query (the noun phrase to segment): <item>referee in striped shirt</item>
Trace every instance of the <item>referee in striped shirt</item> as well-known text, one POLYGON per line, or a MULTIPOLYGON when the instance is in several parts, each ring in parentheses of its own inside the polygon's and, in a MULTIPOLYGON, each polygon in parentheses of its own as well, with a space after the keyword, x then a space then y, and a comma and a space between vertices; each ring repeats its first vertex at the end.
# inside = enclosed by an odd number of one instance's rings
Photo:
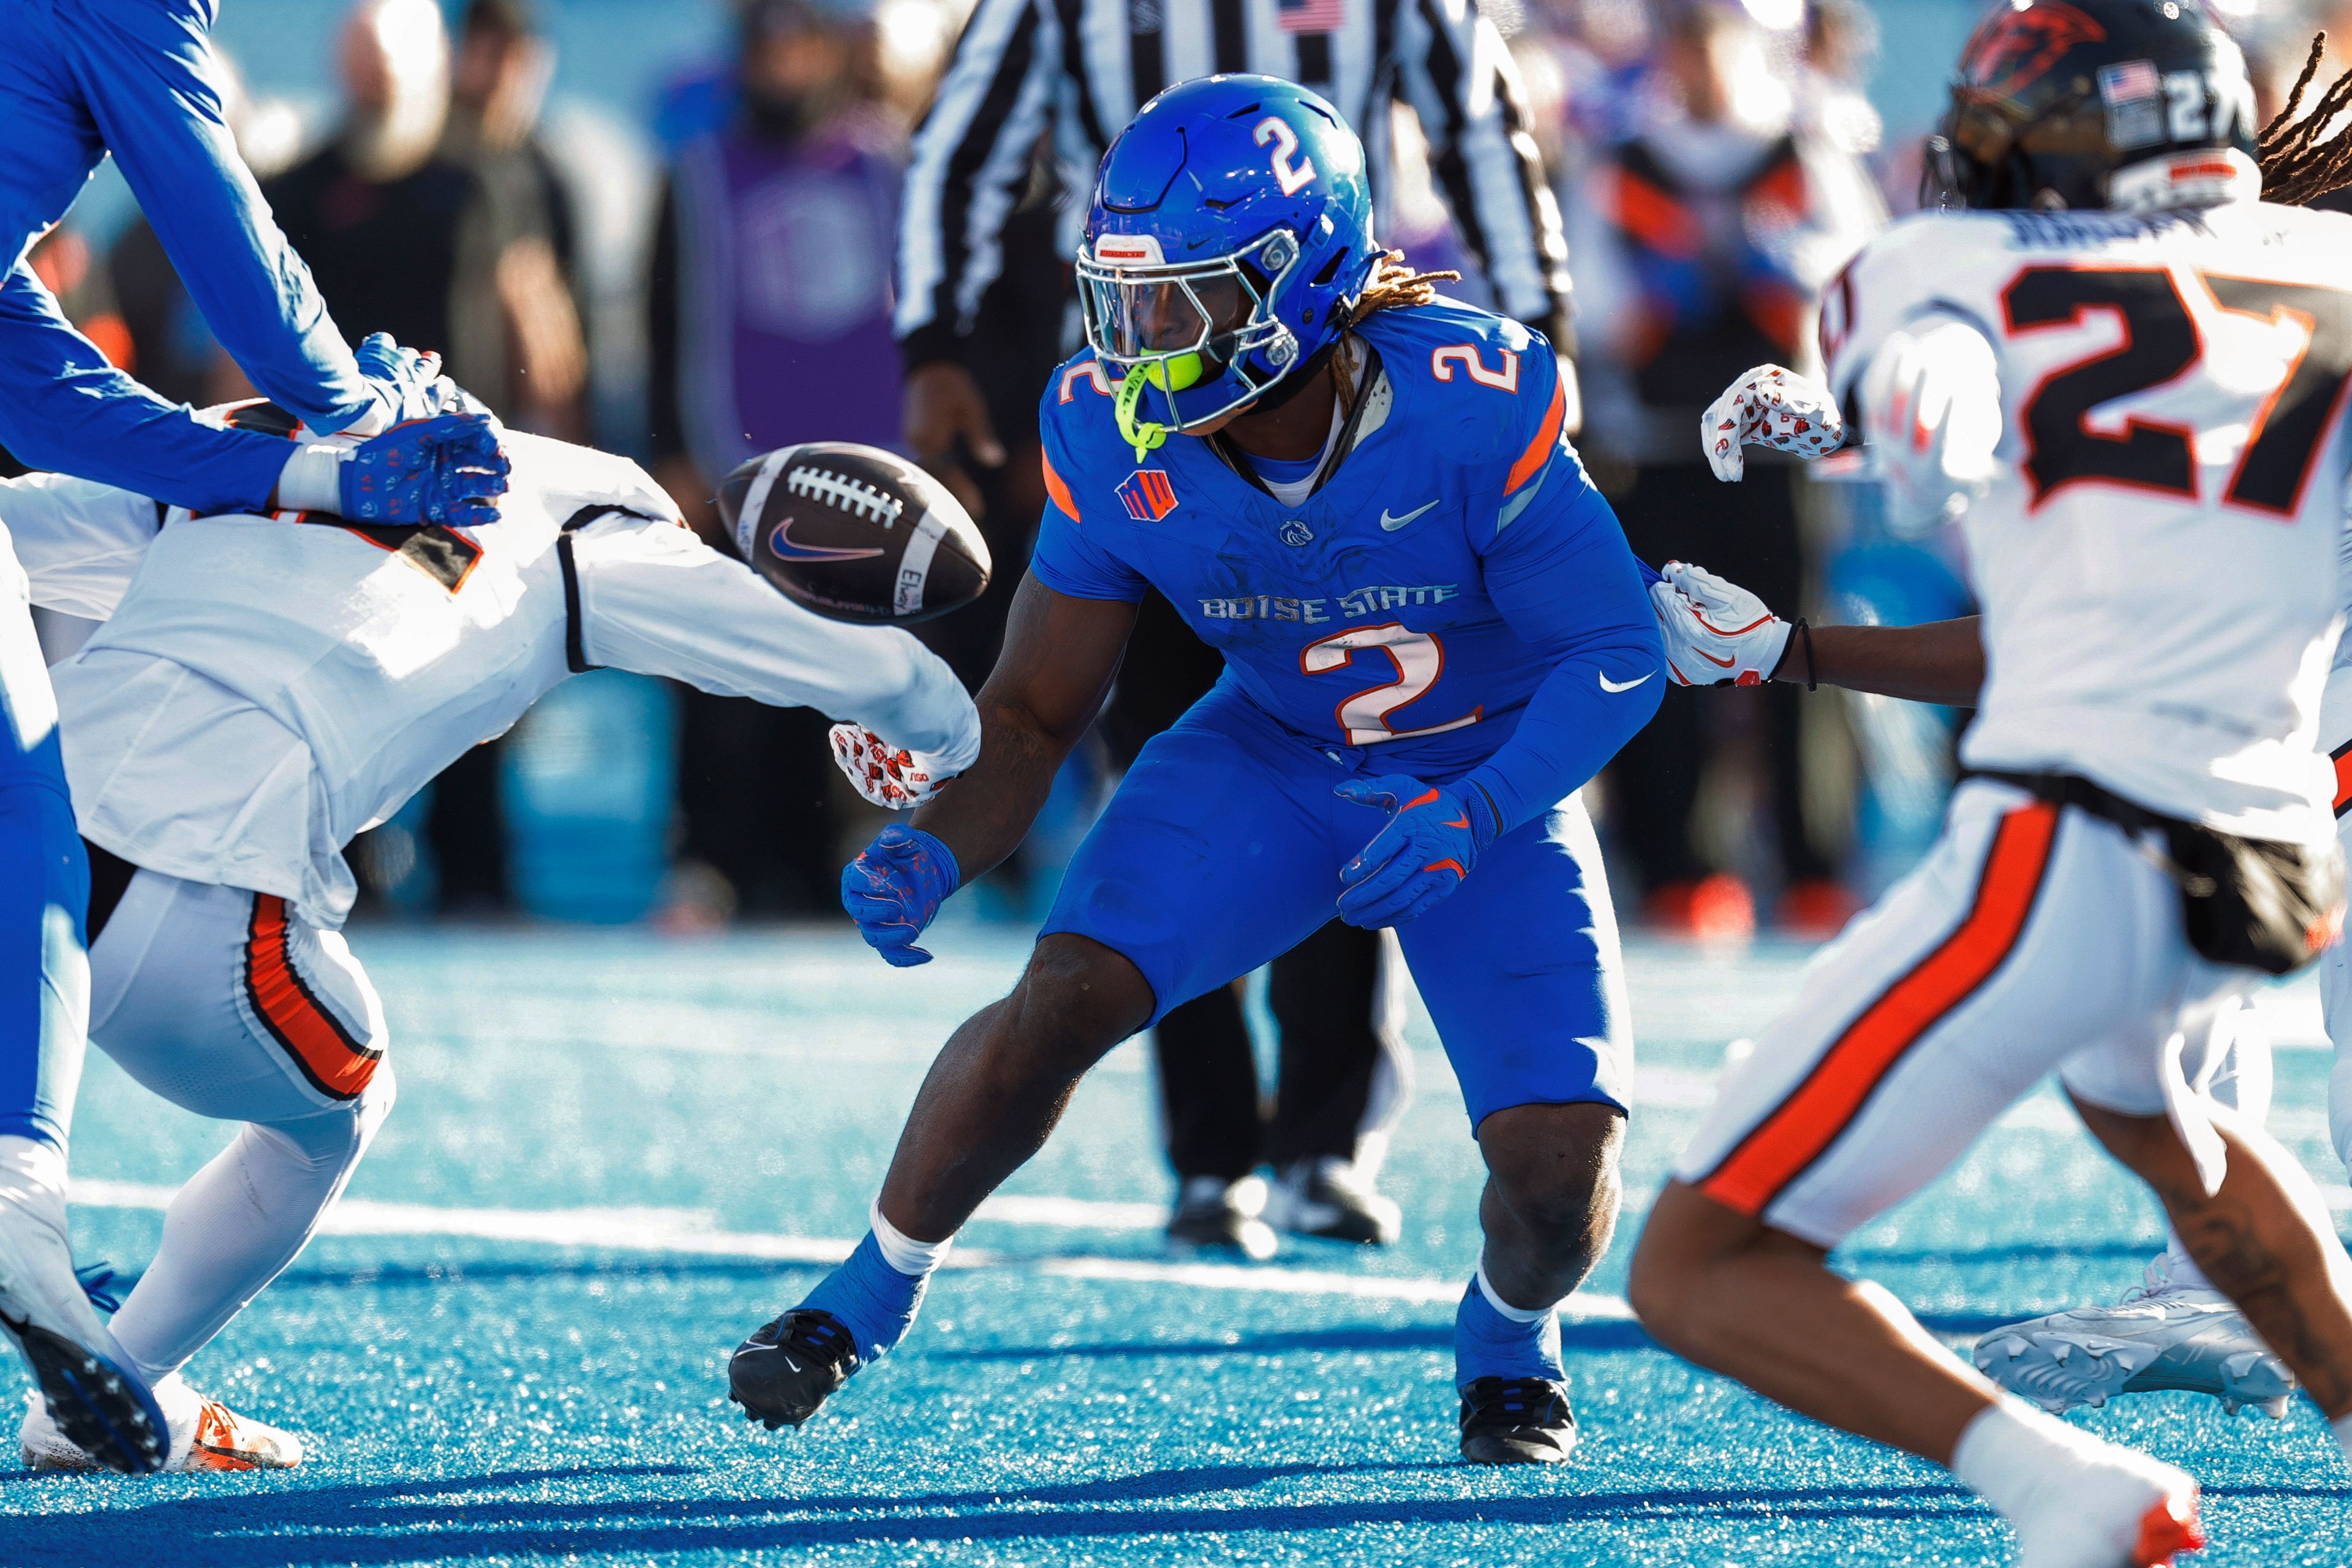
MULTIPOLYGON (((896 331, 906 363, 906 443, 969 499, 978 493, 952 466, 956 445, 986 468, 1004 464, 975 363, 1012 407, 1032 406, 1041 388, 994 384, 1022 372, 971 341, 982 298, 1003 269, 1006 232, 1045 132, 1064 192, 1058 254, 1076 256, 1096 169, 1111 138, 1166 85, 1217 72, 1255 71, 1298 81, 1331 100, 1367 142, 1377 209, 1385 215, 1391 185, 1391 103, 1401 99, 1415 110, 1431 150, 1433 171, 1471 256, 1483 266, 1496 305, 1570 348, 1567 243, 1528 122, 1519 79, 1500 36, 1468 0, 979 0, 912 148, 899 221, 896 331)), ((1280 1079, 1270 1118, 1263 1115, 1247 1025, 1235 987, 1173 1008, 1154 1031, 1168 1154, 1181 1183, 1168 1237, 1175 1247, 1265 1258, 1277 1247, 1276 1230, 1381 1245, 1397 1238, 1400 1214, 1372 1185, 1381 1153, 1411 1083, 1383 938, 1335 921, 1276 963, 1268 998, 1280 1035, 1280 1079), (1253 1173, 1264 1163, 1276 1171, 1270 1193, 1253 1173)), ((1121 763, 1209 688, 1222 663, 1156 595, 1144 604, 1102 731, 1121 763)))

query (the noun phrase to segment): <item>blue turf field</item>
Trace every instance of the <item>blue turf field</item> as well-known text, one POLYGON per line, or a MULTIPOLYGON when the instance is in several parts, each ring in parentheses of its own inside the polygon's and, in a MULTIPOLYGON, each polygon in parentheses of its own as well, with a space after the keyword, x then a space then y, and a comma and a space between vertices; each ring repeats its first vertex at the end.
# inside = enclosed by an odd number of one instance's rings
MULTIPOLYGON (((1633 1226, 1706 1096, 1725 1038, 1754 1028, 1794 986, 1797 954, 1768 950, 1734 961, 1649 945, 1631 955, 1642 1068, 1624 1231, 1565 1334, 1586 1439, 1577 1464, 1558 1470, 1473 1471, 1453 1461, 1450 1309, 1475 1253, 1477 1166, 1454 1087, 1424 1021, 1414 1030, 1421 1093, 1398 1135, 1385 1184, 1407 1209, 1406 1240, 1386 1255, 1297 1243, 1269 1269, 1179 1268, 1160 1258, 1156 1229, 1165 1197, 1139 1050, 1126 1047, 1088 1081, 1061 1131, 938 1283, 916 1334, 799 1435, 764 1435, 723 1405, 725 1353, 859 1234, 902 1112, 937 1042, 1013 973, 1025 945, 1009 931, 956 926, 930 969, 901 976, 832 930, 669 941, 641 932, 357 932, 393 1020, 402 1100, 328 1234, 190 1369, 198 1386, 308 1436, 316 1458, 297 1476, 121 1481, 0 1474, 0 1564, 578 1563, 1247 1562, 1641 1564, 1976 1564, 2005 1557, 2003 1529, 1938 1471, 1811 1428, 1651 1349, 1617 1300, 1633 1226)), ((2152 1211, 2044 1096, 2021 1108, 1950 1177, 1858 1238, 1847 1257, 1907 1298, 1947 1339, 2132 1284, 2156 1234, 2152 1211)), ((2308 1406, 2280 1425, 2160 1394, 2086 1419, 2193 1469, 2208 1483, 2214 1564, 2339 1564, 2352 1559, 2342 1462, 2308 1406)), ((94 1056, 78 1124, 79 1248, 135 1268, 155 1244, 163 1196, 223 1141, 220 1130, 163 1108, 94 1056)), ((2322 1117, 2327 1066, 2307 991, 2272 997, 2284 1034, 2275 1126, 2339 1194, 2322 1117)), ((0 1367, 0 1397, 22 1396, 14 1362, 0 1367)))

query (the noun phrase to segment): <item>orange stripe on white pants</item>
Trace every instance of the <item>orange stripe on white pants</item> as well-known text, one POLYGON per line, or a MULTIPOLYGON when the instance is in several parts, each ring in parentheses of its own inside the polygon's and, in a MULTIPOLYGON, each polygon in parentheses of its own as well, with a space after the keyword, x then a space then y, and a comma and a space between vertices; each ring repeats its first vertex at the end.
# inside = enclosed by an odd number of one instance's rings
POLYGON ((1717 1102, 1675 1164, 1676 1175, 1726 1206, 1820 1246, 1831 1247, 1948 1169, 2010 1107, 2054 1073, 2075 1098, 2125 1115, 2171 1117, 2188 1137, 2207 1132, 2193 1092, 2229 1033, 2217 1026, 2257 976, 2201 959, 2188 946, 2179 890, 2162 863, 2115 826, 2075 809, 2058 812, 2010 785, 1972 780, 1955 795, 1943 837, 1927 857, 1809 966, 1798 998, 1760 1034, 1752 1054, 1725 1075, 1717 1102))
POLYGON ((382 1054, 353 1036, 313 994, 290 959, 285 900, 271 894, 256 894, 246 952, 245 981, 256 1014, 315 1088, 337 1099, 356 1099, 373 1078, 382 1054))
POLYGON ((1970 913, 1950 935, 1850 1025, 1801 1084, 1699 1185, 1709 1196, 1740 1212, 1755 1215, 1833 1142, 1906 1051, 1988 979, 2013 950, 2041 884, 2060 816, 2058 807, 2039 802, 2009 812, 1996 834, 1970 913))

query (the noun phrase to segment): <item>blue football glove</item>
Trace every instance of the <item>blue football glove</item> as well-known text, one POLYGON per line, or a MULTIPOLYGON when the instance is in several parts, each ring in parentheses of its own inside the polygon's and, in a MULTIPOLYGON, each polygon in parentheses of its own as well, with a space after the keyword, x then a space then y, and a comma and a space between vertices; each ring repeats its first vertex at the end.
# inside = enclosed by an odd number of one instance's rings
POLYGON ((352 352, 362 375, 378 397, 386 416, 385 426, 445 412, 433 390, 441 376, 441 361, 438 353, 424 353, 398 345, 389 332, 379 331, 370 335, 352 352))
POLYGON ((960 869, 952 853, 941 840, 919 829, 896 825, 885 828, 865 852, 843 870, 842 903, 866 940, 891 965, 904 968, 930 962, 932 954, 913 944, 960 884, 960 869))
POLYGON ((507 490, 509 465, 491 420, 478 415, 446 415, 401 424, 359 446, 341 465, 338 476, 341 516, 354 522, 477 525, 497 521, 499 498, 507 490))
POLYGON ((1483 801, 1473 805, 1453 788, 1429 785, 1405 775, 1386 775, 1368 780, 1350 779, 1334 792, 1343 799, 1391 814, 1388 822, 1356 858, 1343 866, 1338 908, 1343 920, 1362 929, 1374 929, 1409 922, 1459 886, 1498 831, 1493 812, 1483 801))

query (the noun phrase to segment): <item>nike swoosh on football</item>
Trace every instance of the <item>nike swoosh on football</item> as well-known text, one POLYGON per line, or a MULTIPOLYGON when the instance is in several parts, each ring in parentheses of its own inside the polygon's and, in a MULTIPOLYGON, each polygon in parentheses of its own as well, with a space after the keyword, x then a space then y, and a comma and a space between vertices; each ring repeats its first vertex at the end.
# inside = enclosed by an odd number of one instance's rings
POLYGON ((1646 682, 1655 671, 1652 671, 1633 680, 1622 683, 1614 682, 1603 672, 1599 672, 1598 677, 1601 687, 1606 693, 1620 693, 1632 689, 1646 682))
POLYGON ((1379 523, 1384 531, 1398 531, 1439 504, 1439 500, 1433 500, 1402 516, 1391 516, 1383 506, 1379 523))
POLYGON ((840 561, 871 558, 885 553, 880 548, 829 547, 804 545, 792 539, 788 531, 795 519, 788 517, 778 524, 769 536, 769 549, 779 559, 793 561, 840 561))

